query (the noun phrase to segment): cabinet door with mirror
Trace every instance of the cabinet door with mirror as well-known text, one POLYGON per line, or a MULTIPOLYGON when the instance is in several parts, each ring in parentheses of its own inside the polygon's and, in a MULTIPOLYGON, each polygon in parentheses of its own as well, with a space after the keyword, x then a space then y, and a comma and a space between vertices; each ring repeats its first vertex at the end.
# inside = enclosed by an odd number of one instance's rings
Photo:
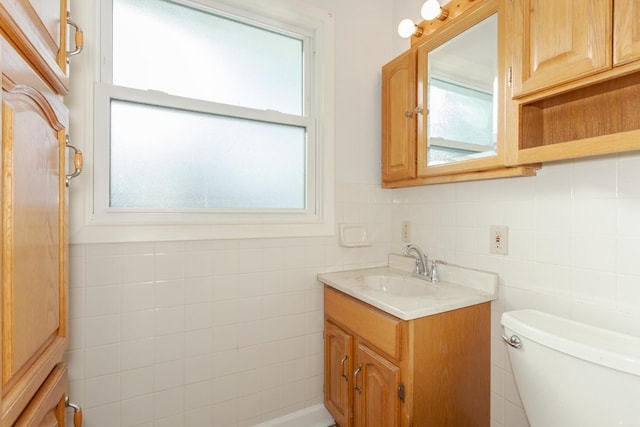
POLYGON ((535 175, 534 169, 527 167, 508 168, 504 166, 505 120, 507 84, 505 59, 510 45, 506 45, 504 0, 452 2, 451 9, 466 3, 464 12, 452 11, 447 19, 438 23, 426 22, 422 23, 426 29, 422 36, 413 38, 411 52, 415 52, 416 79, 414 85, 416 105, 405 105, 405 111, 396 111, 397 120, 415 120, 415 140, 398 138, 399 132, 384 132, 391 121, 385 114, 392 114, 393 98, 409 99, 405 93, 389 93, 393 85, 384 84, 394 61, 383 67, 383 153, 404 153, 403 159, 410 157, 397 146, 408 148, 415 146, 415 173, 412 178, 401 180, 387 172, 383 161, 383 186, 392 187, 514 176, 535 175))
POLYGON ((498 13, 493 13, 481 21, 476 23, 466 30, 442 43, 438 40, 424 45, 418 51, 418 64, 423 91, 419 96, 419 103, 426 106, 425 112, 422 116, 423 125, 418 129, 424 130, 417 135, 422 144, 426 141, 426 155, 419 164, 429 167, 424 170, 425 174, 440 173, 435 166, 454 164, 470 160, 491 158, 487 165, 493 165, 498 154, 498 98, 501 92, 498 86, 498 13))

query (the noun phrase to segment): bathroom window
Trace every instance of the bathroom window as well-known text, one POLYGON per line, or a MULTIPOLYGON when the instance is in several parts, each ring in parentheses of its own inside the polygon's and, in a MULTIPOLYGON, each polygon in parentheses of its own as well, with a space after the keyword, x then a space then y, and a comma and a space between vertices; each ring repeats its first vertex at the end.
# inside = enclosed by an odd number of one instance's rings
MULTIPOLYGON (((100 11, 100 57, 94 91, 93 195, 91 221, 96 224, 163 225, 198 224, 259 226, 264 231, 265 225, 310 224, 329 230, 333 180, 331 173, 333 86, 332 15, 301 3, 291 2, 285 11, 256 0, 231 1, 133 0, 102 0, 100 11)), ((274 234, 290 234, 282 228, 274 234)))

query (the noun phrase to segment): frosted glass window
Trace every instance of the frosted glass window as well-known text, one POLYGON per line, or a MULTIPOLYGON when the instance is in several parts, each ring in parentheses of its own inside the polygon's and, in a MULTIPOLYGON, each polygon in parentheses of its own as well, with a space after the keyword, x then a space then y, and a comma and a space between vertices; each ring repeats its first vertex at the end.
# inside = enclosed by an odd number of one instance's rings
POLYGON ((92 184, 86 205, 91 233, 112 239, 167 239, 263 237, 322 234, 333 231, 334 65, 334 14, 305 2, 188 0, 98 0, 95 69, 93 75, 93 141, 92 184), (112 236, 108 233, 112 226, 119 231, 112 236), (127 230, 136 230, 136 237, 127 230))
POLYGON ((306 131, 304 127, 249 120, 148 105, 125 101, 111 100, 111 159, 110 206, 117 208, 168 209, 304 209, 306 181, 306 131))
POLYGON ((166 0, 113 0, 113 40, 112 77, 114 85, 144 90, 150 89, 174 95, 263 110, 268 109, 296 115, 303 115, 303 38, 260 27, 166 0))

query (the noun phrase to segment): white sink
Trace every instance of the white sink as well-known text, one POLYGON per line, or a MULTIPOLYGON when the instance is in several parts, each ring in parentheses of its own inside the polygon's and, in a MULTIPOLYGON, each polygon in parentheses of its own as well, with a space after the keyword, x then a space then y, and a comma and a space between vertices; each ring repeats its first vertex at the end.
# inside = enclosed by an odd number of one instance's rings
POLYGON ((362 291, 379 292, 388 295, 402 297, 419 297, 433 295, 437 292, 438 288, 429 282, 414 277, 392 274, 371 274, 358 277, 357 280, 362 281, 362 291))
POLYGON ((447 264, 438 266, 440 281, 435 283, 412 276, 411 271, 414 265, 413 258, 390 254, 388 266, 319 274, 317 279, 327 285, 363 301, 404 320, 409 320, 456 309, 497 299, 498 274, 447 264))

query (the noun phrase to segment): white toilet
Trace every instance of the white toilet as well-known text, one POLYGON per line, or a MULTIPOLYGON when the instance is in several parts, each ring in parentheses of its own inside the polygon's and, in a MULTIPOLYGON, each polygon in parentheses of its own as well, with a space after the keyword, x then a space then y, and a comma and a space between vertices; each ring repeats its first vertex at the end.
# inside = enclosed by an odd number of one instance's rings
POLYGON ((504 313, 501 322, 504 328, 503 338, 506 342, 516 384, 531 427, 640 427, 640 338, 630 336, 576 322, 534 310, 518 310, 504 313))

